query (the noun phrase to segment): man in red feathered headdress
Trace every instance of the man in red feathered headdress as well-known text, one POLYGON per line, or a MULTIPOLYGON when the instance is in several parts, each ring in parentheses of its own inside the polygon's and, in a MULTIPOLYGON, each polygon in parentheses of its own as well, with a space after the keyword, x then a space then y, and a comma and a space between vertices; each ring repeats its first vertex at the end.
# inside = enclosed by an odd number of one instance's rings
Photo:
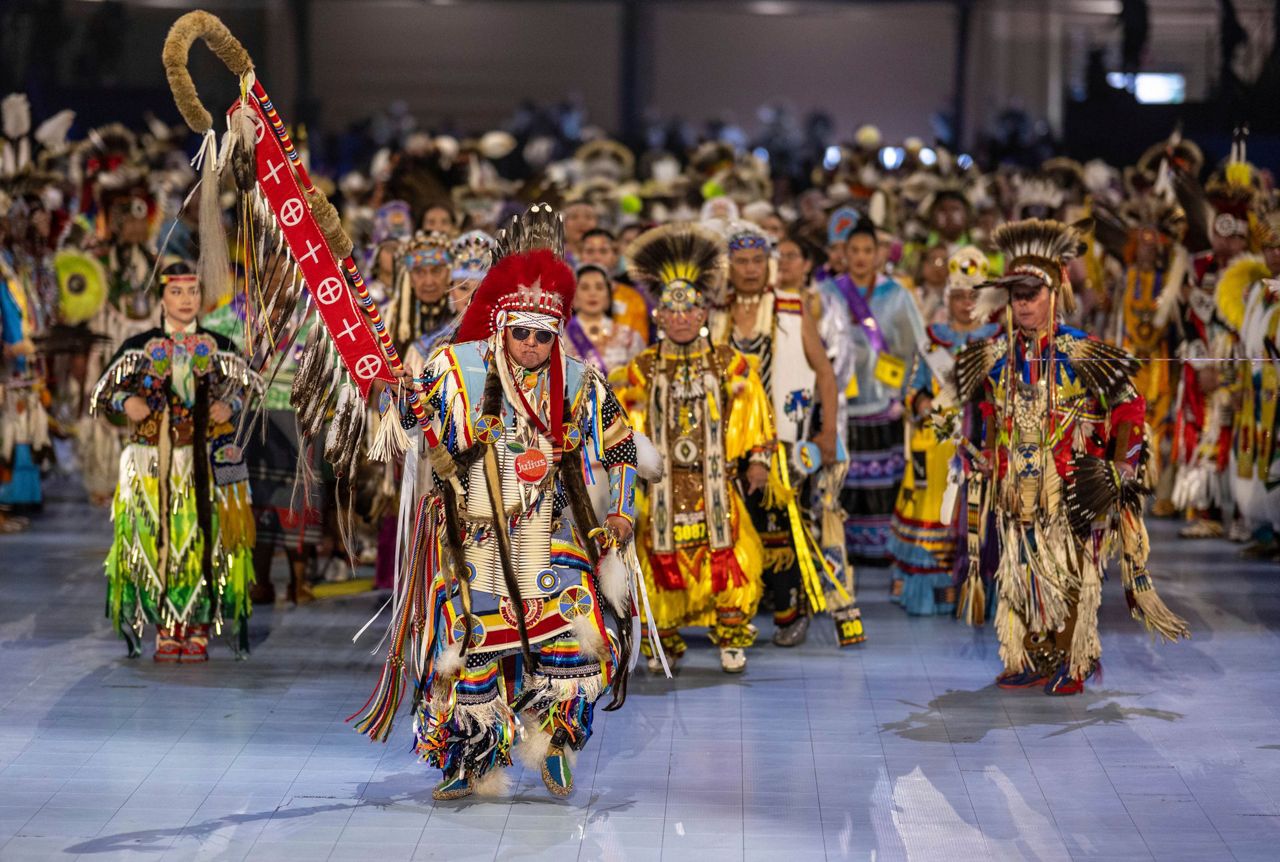
POLYGON ((560 217, 545 206, 535 206, 499 236, 493 265, 471 300, 453 343, 438 348, 429 359, 420 382, 441 444, 429 450, 434 488, 418 504, 408 568, 398 580, 401 613, 392 626, 391 650, 379 689, 362 714, 357 729, 377 739, 386 739, 401 691, 416 690, 415 734, 420 755, 445 773, 434 798, 450 799, 495 792, 513 752, 518 715, 524 724, 521 760, 540 772, 550 793, 566 796, 572 789, 571 755, 589 738, 595 701, 612 689, 612 709, 622 704, 630 661, 638 566, 629 550, 635 511, 636 445, 625 414, 602 376, 561 350, 560 331, 573 306, 574 276, 562 259, 563 229, 560 217))

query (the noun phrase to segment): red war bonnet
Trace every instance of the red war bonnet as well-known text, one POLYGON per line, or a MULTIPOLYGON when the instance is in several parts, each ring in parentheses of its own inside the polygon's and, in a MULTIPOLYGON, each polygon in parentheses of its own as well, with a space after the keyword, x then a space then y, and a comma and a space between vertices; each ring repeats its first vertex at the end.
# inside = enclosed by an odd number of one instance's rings
POLYGON ((563 224, 560 216, 545 204, 534 204, 524 215, 513 218, 508 228, 500 232, 496 243, 494 263, 476 291, 460 324, 455 340, 461 342, 489 339, 501 327, 519 319, 522 325, 555 330, 571 315, 575 288, 575 275, 563 259, 563 224))

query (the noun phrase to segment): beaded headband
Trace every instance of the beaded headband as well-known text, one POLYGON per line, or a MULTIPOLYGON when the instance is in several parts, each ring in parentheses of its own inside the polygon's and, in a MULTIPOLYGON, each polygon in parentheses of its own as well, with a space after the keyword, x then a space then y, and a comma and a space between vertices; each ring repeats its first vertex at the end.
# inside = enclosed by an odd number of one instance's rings
POLYGON ((559 333, 560 317, 528 311, 515 310, 505 311, 498 311, 497 318, 498 328, 524 327, 529 329, 559 333))
POLYGON ((498 300, 494 309, 494 317, 495 329, 516 326, 525 326, 530 328, 558 332, 561 321, 565 318, 564 298, 556 292, 542 290, 540 283, 527 286, 523 286, 498 300))
POLYGON ((730 252, 752 249, 757 249, 769 252, 771 248, 771 243, 768 237, 762 234, 746 233, 740 233, 729 237, 728 246, 730 252))
POLYGON ((409 251, 403 256, 403 264, 407 269, 412 270, 430 266, 448 266, 453 262, 450 252, 443 248, 434 247, 409 251))

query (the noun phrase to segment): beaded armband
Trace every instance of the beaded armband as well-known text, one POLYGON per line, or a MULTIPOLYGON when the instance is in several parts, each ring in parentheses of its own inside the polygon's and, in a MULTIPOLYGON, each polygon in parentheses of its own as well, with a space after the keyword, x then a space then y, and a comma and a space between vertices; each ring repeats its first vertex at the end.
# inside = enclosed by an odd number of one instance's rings
POLYGON ((636 515, 636 494, 637 472, 634 466, 627 464, 622 464, 610 469, 610 514, 621 515, 634 525, 636 515))

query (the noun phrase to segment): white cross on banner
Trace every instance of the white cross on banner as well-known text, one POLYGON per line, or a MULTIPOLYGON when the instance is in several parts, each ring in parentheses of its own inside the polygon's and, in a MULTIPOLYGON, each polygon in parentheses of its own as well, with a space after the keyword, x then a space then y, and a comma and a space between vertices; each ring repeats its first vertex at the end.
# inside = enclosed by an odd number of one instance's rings
MULTIPOLYGON (((354 296, 339 262, 335 259, 309 207, 300 204, 306 200, 295 171, 289 165, 287 155, 257 100, 249 97, 256 118, 268 131, 256 143, 257 188, 267 201, 293 257, 297 261, 308 290, 317 285, 316 305, 323 324, 337 347, 345 367, 358 386, 362 396, 367 396, 372 380, 379 379, 392 383, 396 380, 374 334, 354 296)), ((240 104, 237 100, 228 113, 237 110, 240 104)))

